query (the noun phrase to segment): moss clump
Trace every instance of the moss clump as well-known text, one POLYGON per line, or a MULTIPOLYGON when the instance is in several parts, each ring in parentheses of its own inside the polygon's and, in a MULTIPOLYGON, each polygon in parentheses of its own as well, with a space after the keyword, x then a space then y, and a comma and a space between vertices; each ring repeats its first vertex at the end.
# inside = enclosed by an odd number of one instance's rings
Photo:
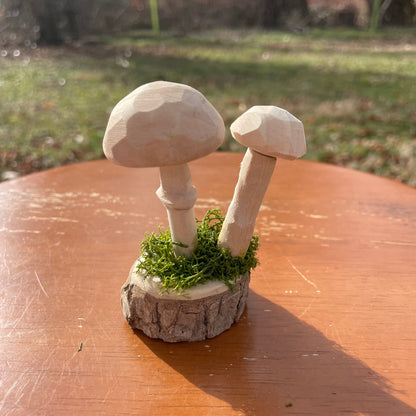
POLYGON ((255 268, 258 263, 256 252, 258 248, 258 236, 252 236, 248 251, 244 257, 232 257, 229 249, 222 249, 217 246, 218 237, 224 220, 219 210, 209 210, 202 221, 197 221, 198 243, 197 248, 189 259, 182 256, 175 257, 173 248, 176 243, 171 241, 171 235, 169 230, 163 231, 159 230, 159 234, 152 233, 146 236, 141 244, 141 250, 140 261, 137 267, 137 273, 142 273, 146 276, 155 276, 160 277, 161 293, 172 292, 182 293, 193 286, 205 283, 210 280, 218 280, 223 282, 232 289, 237 278, 255 268))

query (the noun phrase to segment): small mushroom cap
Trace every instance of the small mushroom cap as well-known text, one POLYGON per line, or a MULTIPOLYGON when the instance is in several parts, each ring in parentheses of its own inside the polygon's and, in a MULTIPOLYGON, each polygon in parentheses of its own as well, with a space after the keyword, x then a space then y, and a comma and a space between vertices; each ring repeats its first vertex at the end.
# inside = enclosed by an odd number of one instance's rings
POLYGON ((289 159, 294 159, 303 156, 306 152, 306 141, 302 122, 287 111, 278 107, 272 106, 253 106, 233 122, 231 126, 231 132, 234 138, 242 144, 264 155, 289 159))
POLYGON ((103 149, 106 156, 113 163, 128 167, 157 167, 183 164, 211 153, 220 146, 224 139, 225 128, 223 120, 216 110, 200 92, 189 86, 172 82, 156 81, 141 86, 122 99, 115 107, 110 116, 103 142, 103 149))

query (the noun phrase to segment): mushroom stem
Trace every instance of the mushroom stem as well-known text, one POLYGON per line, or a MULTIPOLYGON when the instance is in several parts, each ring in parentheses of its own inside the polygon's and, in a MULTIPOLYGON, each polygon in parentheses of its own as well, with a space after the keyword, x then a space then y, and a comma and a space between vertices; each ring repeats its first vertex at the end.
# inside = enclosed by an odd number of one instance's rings
POLYGON ((180 165, 168 166, 160 167, 160 186, 156 193, 160 200, 165 206, 167 210, 172 241, 180 243, 188 247, 182 247, 175 244, 174 251, 176 256, 182 256, 189 257, 197 246, 197 230, 194 209, 194 204, 197 198, 197 193, 196 189, 191 182, 191 176, 189 168, 187 164, 180 165))
POLYGON ((276 158, 264 155, 248 148, 242 162, 239 177, 234 194, 233 199, 228 209, 218 241, 218 247, 230 249, 232 256, 240 256, 244 257, 249 246, 254 230, 256 218, 271 177, 273 173, 276 162, 276 158))

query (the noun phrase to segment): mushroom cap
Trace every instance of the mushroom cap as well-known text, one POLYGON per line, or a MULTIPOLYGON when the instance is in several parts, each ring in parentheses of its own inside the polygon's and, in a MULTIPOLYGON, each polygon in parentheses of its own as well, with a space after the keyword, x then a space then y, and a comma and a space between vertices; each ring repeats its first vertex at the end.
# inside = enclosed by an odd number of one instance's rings
POLYGON ((306 152, 306 141, 302 122, 287 111, 278 107, 272 106, 253 106, 234 121, 231 126, 231 132, 234 138, 242 144, 264 155, 289 159, 294 159, 303 156, 306 152))
POLYGON ((103 149, 106 156, 113 163, 128 167, 157 167, 183 164, 211 153, 220 146, 224 139, 225 128, 222 117, 203 95, 198 91, 187 85, 163 81, 156 81, 141 86, 130 93, 117 104, 111 113, 103 141, 103 149))

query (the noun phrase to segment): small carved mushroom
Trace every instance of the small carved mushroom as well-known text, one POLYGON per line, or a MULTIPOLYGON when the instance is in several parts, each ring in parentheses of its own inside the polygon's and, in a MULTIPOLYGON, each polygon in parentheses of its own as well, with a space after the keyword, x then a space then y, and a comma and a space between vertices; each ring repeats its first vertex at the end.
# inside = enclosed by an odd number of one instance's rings
POLYGON ((156 81, 139 87, 120 101, 112 111, 104 137, 103 147, 106 157, 113 163, 127 167, 160 167, 160 187, 156 192, 167 210, 172 239, 187 247, 175 246, 175 255, 189 256, 197 245, 197 232, 193 205, 197 197, 196 189, 191 183, 191 176, 187 163, 215 151, 223 142, 225 129, 223 120, 217 111, 201 93, 189 86, 172 82, 156 81))
POLYGON ((276 158, 293 159, 303 156, 306 151, 306 144, 303 126, 302 122, 285 110, 274 106, 254 106, 241 115, 231 126, 232 135, 240 143, 248 147, 242 163, 238 180, 232 201, 229 207, 219 238, 219 247, 229 248, 233 256, 244 256, 248 248, 254 229, 256 218, 276 163, 276 158))

